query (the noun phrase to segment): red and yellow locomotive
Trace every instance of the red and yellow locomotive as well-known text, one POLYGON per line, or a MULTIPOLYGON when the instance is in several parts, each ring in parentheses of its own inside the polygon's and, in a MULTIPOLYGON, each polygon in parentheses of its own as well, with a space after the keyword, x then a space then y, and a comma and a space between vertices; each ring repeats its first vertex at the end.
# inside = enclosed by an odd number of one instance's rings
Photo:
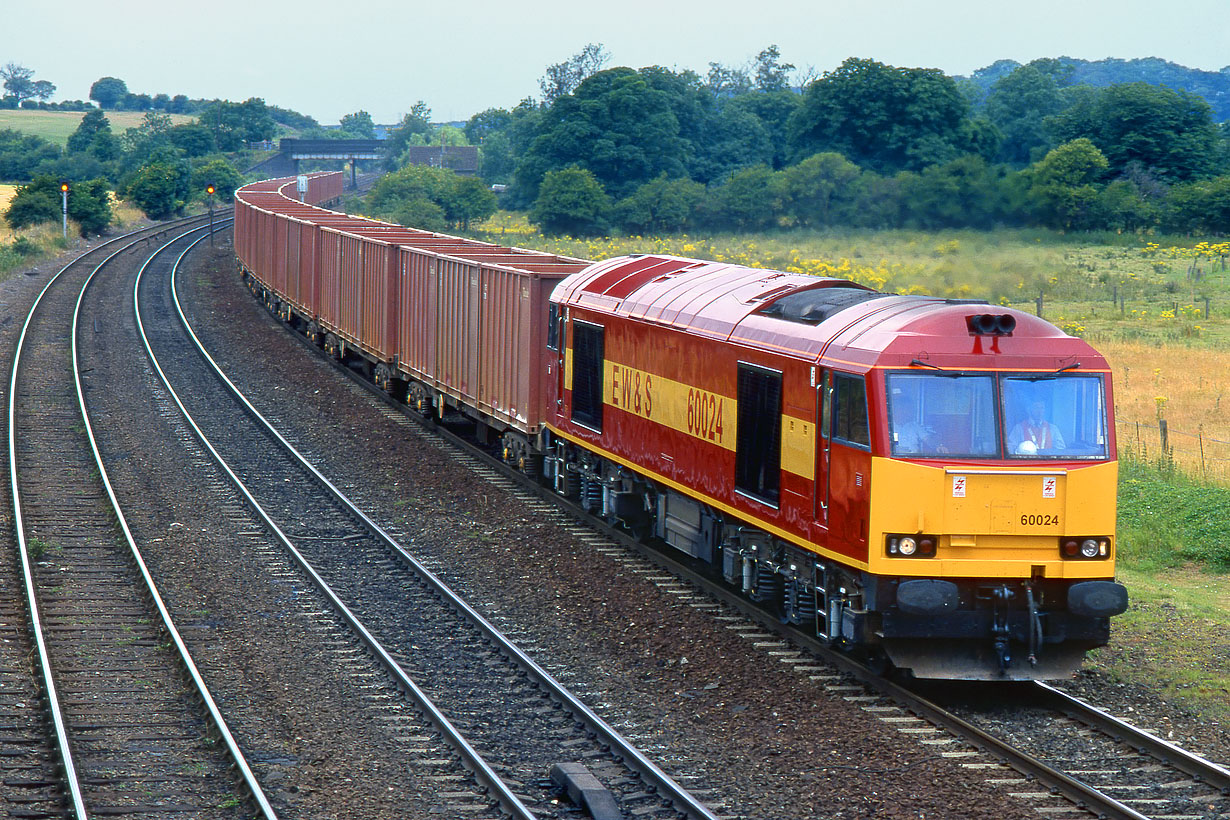
POLYGON ((636 256, 599 262, 558 285, 550 306, 545 474, 558 487, 607 517, 647 528, 680 551, 718 566, 727 579, 758 600, 775 602, 790 621, 812 623, 822 637, 867 647, 920 676, 1003 679, 1061 677, 1077 666, 1085 650, 1107 642, 1109 618, 1126 608, 1126 591, 1113 580, 1116 471, 1109 368, 1091 347, 1033 316, 976 303, 880 293, 851 283, 672 257, 636 256))
MULTIPOLYGON (((334 213, 291 198, 295 178, 251 184, 236 193, 235 249, 247 282, 281 318, 426 416, 467 419, 514 464, 609 519, 650 535, 712 567, 744 592, 832 641, 856 645, 921 677, 1005 679, 1064 677, 1109 636, 1109 618, 1126 609, 1126 591, 1114 581, 1116 464, 1109 368, 1089 345, 1028 314, 960 301, 880 293, 848 282, 665 256, 624 257, 597 263, 467 240, 334 213)), ((308 178, 306 202, 327 201, 341 192, 340 173, 308 178)))

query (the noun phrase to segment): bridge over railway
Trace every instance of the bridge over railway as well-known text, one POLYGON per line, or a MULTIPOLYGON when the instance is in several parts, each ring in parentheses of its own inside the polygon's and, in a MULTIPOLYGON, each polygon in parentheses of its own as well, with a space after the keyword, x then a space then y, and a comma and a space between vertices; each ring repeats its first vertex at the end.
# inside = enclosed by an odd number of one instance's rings
MULTIPOLYGON (((300 162, 304 160, 338 161, 349 164, 352 179, 350 187, 357 187, 356 163, 360 160, 380 160, 384 155, 385 141, 380 139, 308 139, 286 138, 279 141, 279 152, 251 170, 259 170, 270 177, 296 175, 300 174, 300 162)), ((478 167, 477 148, 472 146, 441 146, 410 146, 408 158, 410 164, 449 168, 463 175, 476 175, 478 167)))

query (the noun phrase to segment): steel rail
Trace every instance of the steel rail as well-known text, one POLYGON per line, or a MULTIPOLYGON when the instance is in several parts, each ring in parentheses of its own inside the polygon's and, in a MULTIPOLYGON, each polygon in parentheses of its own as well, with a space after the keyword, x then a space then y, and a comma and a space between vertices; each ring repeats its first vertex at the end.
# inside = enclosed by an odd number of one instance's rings
POLYGON ((580 719, 663 796, 669 799, 675 808, 689 817, 701 820, 718 820, 713 813, 567 689, 548 672, 536 663, 500 631, 403 547, 375 521, 353 502, 311 463, 259 412, 228 377, 199 340, 181 307, 172 279, 172 296, 182 323, 199 351, 221 380, 255 419, 306 469, 375 536, 396 552, 447 602, 473 624, 555 698, 580 719))
MULTIPOLYGON (((134 311, 138 329, 148 357, 164 386, 198 439, 255 512, 338 613, 418 705, 431 722, 452 745, 463 761, 502 809, 518 820, 536 820, 535 816, 454 726, 321 577, 267 512, 202 431, 173 387, 153 350, 144 329, 137 290, 140 284, 139 276, 134 291, 134 311)), ((216 368, 187 323, 176 297, 176 309, 198 348, 216 368)), ((182 260, 182 255, 172 272, 172 293, 174 297, 175 275, 182 260)))
MULTIPOLYGON (((86 406, 78 355, 78 336, 79 314, 87 292, 97 270, 87 280, 83 286, 74 311, 71 341, 74 378, 79 407, 94 459, 111 505, 135 563, 146 585, 147 592, 158 611, 164 628, 174 645, 194 687, 261 814, 266 820, 277 820, 276 814, 228 726, 174 621, 158 589, 131 531, 110 479, 98 446, 90 416, 86 406)), ((175 237, 148 257, 138 272, 138 279, 157 257, 165 251, 175 242, 201 231, 208 231, 208 227, 200 226, 175 237)), ((207 233, 190 244, 180 255, 180 259, 198 244, 212 235, 207 233)))
MULTIPOLYGON (((44 297, 64 273, 90 255, 141 234, 156 234, 166 229, 164 225, 123 234, 84 252, 66 264, 42 288, 28 312, 15 347, 9 385, 8 422, 8 451, 15 534, 18 542, 18 553, 31 621, 30 625, 37 651, 43 685, 61 762, 68 787, 70 807, 76 820, 87 820, 88 816, 47 647, 45 642, 26 536, 18 476, 16 419, 17 383, 27 333, 44 297)), ((115 257, 138 242, 134 240, 108 255, 97 265, 96 270, 106 265, 115 257)))
POLYGON ((1034 681, 1034 685, 1053 708, 1066 714, 1073 719, 1091 726, 1142 752, 1171 765, 1196 779, 1222 791, 1223 794, 1230 795, 1230 770, 1152 734, 1084 701, 1041 681, 1034 681))
MULTIPOLYGON (((813 638, 788 627, 750 601, 719 585, 687 566, 623 533, 610 529, 601 519, 569 507, 571 511, 607 535, 641 554, 652 562, 688 581, 749 617, 766 629, 795 641, 817 656, 876 692, 905 706, 916 714, 943 728, 1080 807, 1108 820, 1149 820, 1149 818, 1117 800, 1019 750, 906 688, 881 676, 852 658, 813 638)), ((540 494, 548 498, 549 492, 540 494)))

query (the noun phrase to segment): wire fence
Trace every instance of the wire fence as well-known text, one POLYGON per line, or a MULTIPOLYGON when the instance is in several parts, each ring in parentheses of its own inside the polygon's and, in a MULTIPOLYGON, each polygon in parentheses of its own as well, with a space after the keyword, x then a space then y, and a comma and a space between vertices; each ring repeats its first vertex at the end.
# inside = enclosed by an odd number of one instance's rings
POLYGON ((1116 421, 1118 447, 1121 457, 1126 456, 1177 468, 1192 475, 1230 485, 1230 441, 1208 437, 1201 433, 1194 434, 1173 429, 1162 419, 1155 424, 1129 421, 1116 421))

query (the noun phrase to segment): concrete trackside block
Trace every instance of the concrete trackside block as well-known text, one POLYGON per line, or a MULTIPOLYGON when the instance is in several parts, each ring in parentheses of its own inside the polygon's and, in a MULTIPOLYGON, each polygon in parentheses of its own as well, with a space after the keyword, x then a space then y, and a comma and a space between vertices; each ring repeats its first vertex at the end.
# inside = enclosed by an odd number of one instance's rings
POLYGON ((582 763, 558 763, 553 766, 550 773, 552 781, 566 790, 573 803, 585 809, 596 820, 621 820, 622 814, 619 810, 613 796, 582 763))

